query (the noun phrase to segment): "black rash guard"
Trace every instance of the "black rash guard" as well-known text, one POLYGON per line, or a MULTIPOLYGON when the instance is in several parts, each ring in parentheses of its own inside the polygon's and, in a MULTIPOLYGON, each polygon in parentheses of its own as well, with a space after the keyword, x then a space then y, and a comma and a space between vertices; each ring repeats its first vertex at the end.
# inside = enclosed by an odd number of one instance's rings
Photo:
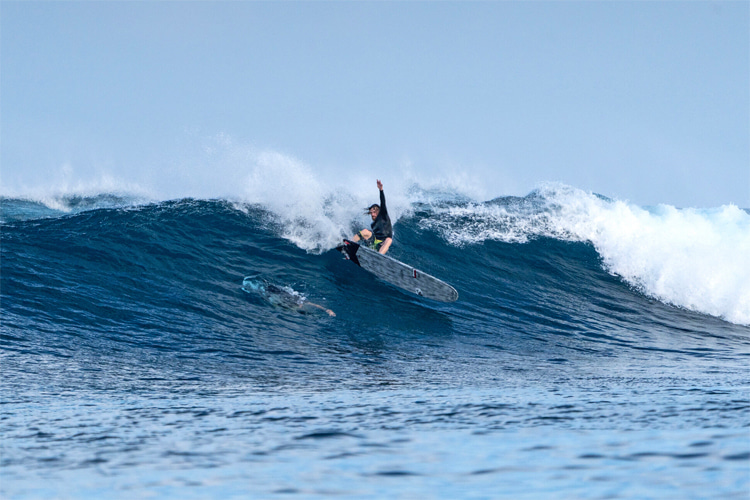
POLYGON ((387 210, 385 196, 383 190, 380 190, 380 209, 378 215, 371 225, 373 235, 376 240, 384 241, 387 238, 392 238, 393 234, 392 225, 387 210))

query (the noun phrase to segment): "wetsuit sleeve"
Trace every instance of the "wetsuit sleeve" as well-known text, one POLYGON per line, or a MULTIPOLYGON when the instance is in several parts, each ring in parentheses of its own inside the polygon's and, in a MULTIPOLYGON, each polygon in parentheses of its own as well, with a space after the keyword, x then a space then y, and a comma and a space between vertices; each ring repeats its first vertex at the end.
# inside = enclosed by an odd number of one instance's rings
POLYGON ((387 211, 386 203, 384 191, 380 190, 380 211, 375 221, 371 225, 373 233, 376 239, 383 240, 386 238, 392 238, 393 234, 392 227, 389 215, 387 211))

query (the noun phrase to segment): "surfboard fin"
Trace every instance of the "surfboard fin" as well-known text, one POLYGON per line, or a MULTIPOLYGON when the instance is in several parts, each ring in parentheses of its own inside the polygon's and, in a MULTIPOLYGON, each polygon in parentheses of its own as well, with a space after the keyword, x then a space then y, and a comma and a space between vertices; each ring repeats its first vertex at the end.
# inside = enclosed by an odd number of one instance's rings
POLYGON ((344 239, 344 244, 337 248, 344 253, 346 257, 359 266, 360 264, 356 254, 360 247, 360 245, 356 243, 346 239, 344 239))

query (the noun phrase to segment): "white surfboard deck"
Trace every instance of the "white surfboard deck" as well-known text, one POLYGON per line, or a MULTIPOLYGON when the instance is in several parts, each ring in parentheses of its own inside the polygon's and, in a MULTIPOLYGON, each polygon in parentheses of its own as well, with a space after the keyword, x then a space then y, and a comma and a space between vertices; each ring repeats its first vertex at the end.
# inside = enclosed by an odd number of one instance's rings
POLYGON ((344 244, 336 248, 349 260, 383 280, 402 289, 415 294, 419 296, 442 302, 452 302, 458 300, 458 292, 450 285, 437 278, 423 272, 393 258, 374 251, 349 240, 344 240, 344 244))

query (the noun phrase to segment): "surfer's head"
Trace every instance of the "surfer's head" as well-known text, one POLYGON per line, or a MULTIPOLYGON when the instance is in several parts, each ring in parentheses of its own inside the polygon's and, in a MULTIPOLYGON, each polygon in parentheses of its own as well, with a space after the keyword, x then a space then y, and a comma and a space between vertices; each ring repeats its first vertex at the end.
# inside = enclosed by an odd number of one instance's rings
POLYGON ((380 206, 377 204, 372 204, 367 210, 366 214, 370 214, 374 221, 377 217, 380 211, 380 206))

